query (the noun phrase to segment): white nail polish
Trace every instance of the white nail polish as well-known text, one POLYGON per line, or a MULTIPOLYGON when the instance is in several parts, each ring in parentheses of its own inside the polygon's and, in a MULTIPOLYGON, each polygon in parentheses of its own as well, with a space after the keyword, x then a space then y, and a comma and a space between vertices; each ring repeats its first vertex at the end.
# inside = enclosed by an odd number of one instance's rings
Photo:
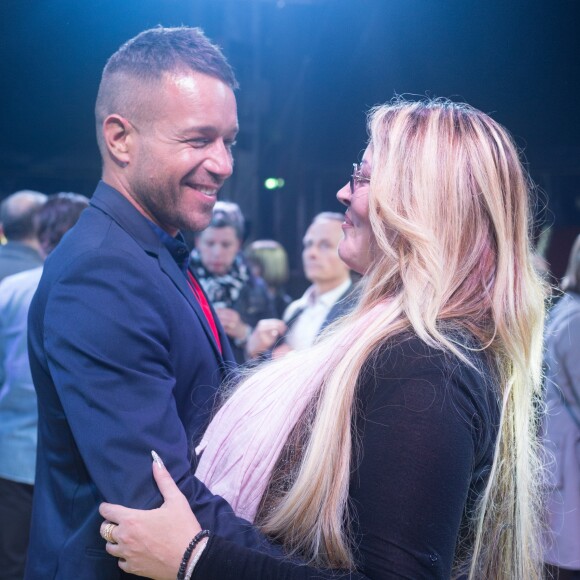
POLYGON ((159 468, 163 468, 164 466, 163 462, 158 454, 153 450, 152 449, 151 454, 153 459, 155 463, 159 468))

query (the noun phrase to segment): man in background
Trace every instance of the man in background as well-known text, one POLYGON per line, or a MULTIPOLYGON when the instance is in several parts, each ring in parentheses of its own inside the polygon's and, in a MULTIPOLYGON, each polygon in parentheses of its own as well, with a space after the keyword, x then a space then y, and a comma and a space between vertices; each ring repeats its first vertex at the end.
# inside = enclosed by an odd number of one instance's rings
POLYGON ((343 263, 338 254, 338 245, 343 236, 342 230, 343 214, 332 212, 324 212, 316 216, 304 235, 302 258, 305 277, 312 283, 301 298, 291 303, 283 314, 283 320, 269 319, 260 322, 248 340, 248 354, 254 358, 272 348, 272 357, 281 356, 292 350, 307 348, 313 344, 316 338, 330 323, 351 310, 357 300, 351 279, 349 268, 343 263))
MULTIPOLYGON (((0 577, 4 580, 23 580, 30 525, 36 458, 37 426, 37 403, 29 364, 27 344, 27 322, 29 306, 42 274, 42 265, 7 277, 0 284, 0 577)), ((66 232, 75 224, 83 210, 88 206, 89 200, 80 194, 60 193, 49 197, 36 213, 33 220, 35 235, 38 240, 43 258, 51 253, 66 232)))
POLYGON ((33 227, 33 216, 46 201, 46 195, 34 191, 22 190, 7 197, 0 205, 0 236, 6 240, 5 244, 0 247, 0 280, 11 275, 40 266, 43 260, 40 254, 40 246, 33 227))

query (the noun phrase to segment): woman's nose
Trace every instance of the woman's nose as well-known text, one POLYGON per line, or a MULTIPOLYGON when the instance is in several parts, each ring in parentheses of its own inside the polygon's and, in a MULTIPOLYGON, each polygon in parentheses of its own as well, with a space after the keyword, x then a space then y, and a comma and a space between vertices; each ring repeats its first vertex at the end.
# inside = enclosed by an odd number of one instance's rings
POLYGON ((342 188, 338 190, 336 196, 339 202, 348 207, 350 204, 350 184, 347 182, 342 188))

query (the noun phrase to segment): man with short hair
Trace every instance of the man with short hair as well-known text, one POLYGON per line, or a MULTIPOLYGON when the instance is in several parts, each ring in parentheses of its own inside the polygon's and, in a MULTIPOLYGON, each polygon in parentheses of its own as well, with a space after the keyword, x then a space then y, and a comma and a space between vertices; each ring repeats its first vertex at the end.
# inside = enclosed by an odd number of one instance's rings
POLYGON ((325 212, 316 216, 307 230, 303 240, 302 262, 305 276, 312 284, 301 298, 289 305, 284 314, 283 319, 290 327, 286 334, 285 341, 292 350, 310 347, 319 333, 329 324, 346 311, 344 300, 350 293, 352 285, 349 268, 338 256, 338 245, 343 236, 342 227, 345 215, 332 212, 325 212))
MULTIPOLYGON (((234 74, 221 52, 197 28, 151 28, 126 43, 110 58, 104 70, 96 104, 97 134, 103 162, 102 179, 78 224, 51 255, 31 307, 29 333, 31 367, 39 403, 38 460, 32 529, 26 579, 40 578, 97 580, 126 577, 105 549, 105 542, 99 535, 99 503, 106 501, 141 508, 156 508, 163 502, 150 473, 150 450, 157 451, 198 514, 200 521, 222 536, 244 543, 243 522, 218 518, 224 501, 213 497, 191 474, 195 447, 209 420, 219 387, 233 361, 226 335, 197 281, 187 270, 189 251, 179 230, 200 231, 208 225, 219 188, 233 171, 232 149, 238 130, 234 74)), ((254 531, 247 531, 248 544, 254 545, 254 531)))
MULTIPOLYGON (((37 431, 37 404, 30 369, 27 346, 27 321, 29 306, 42 274, 42 265, 7 277, 0 282, 0 546, 0 577, 4 580, 23 580, 29 534, 35 471, 37 431)), ((85 196, 71 193, 60 193, 49 197, 34 215, 34 230, 44 257, 51 253, 67 231, 71 228, 88 205, 89 201, 85 196)))
POLYGON ((33 218, 38 209, 45 203, 47 196, 39 192, 28 190, 23 190, 14 193, 6 198, 0 205, 0 233, 8 242, 0 247, 0 281, 10 275, 41 266, 43 261, 40 252, 40 246, 33 227, 33 218))
POLYGON ((344 214, 332 212, 324 212, 316 216, 304 235, 302 258, 305 277, 312 283, 301 298, 291 303, 287 308, 283 316, 283 320, 267 319, 260 322, 248 340, 248 351, 251 356, 255 357, 276 345, 272 352, 273 357, 281 356, 292 350, 307 348, 312 345, 322 330, 332 322, 352 309, 356 301, 349 269, 340 258, 338 254, 338 245, 343 236, 342 229, 344 214))

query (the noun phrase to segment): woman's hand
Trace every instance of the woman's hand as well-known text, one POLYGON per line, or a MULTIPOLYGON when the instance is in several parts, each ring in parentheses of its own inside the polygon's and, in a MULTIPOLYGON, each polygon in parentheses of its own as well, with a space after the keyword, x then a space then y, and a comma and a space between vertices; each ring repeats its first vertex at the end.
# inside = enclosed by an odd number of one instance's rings
POLYGON ((112 530, 109 536, 115 543, 107 542, 106 551, 119 559, 119 567, 126 572, 159 580, 175 580, 184 553, 190 541, 201 529, 200 525, 192 511, 186 498, 181 492, 159 458, 154 453, 153 472, 155 480, 164 499, 164 503, 160 508, 151 510, 139 510, 126 508, 122 506, 104 503, 99 508, 100 513, 106 520, 101 526, 101 534, 108 523, 117 524, 112 530))

